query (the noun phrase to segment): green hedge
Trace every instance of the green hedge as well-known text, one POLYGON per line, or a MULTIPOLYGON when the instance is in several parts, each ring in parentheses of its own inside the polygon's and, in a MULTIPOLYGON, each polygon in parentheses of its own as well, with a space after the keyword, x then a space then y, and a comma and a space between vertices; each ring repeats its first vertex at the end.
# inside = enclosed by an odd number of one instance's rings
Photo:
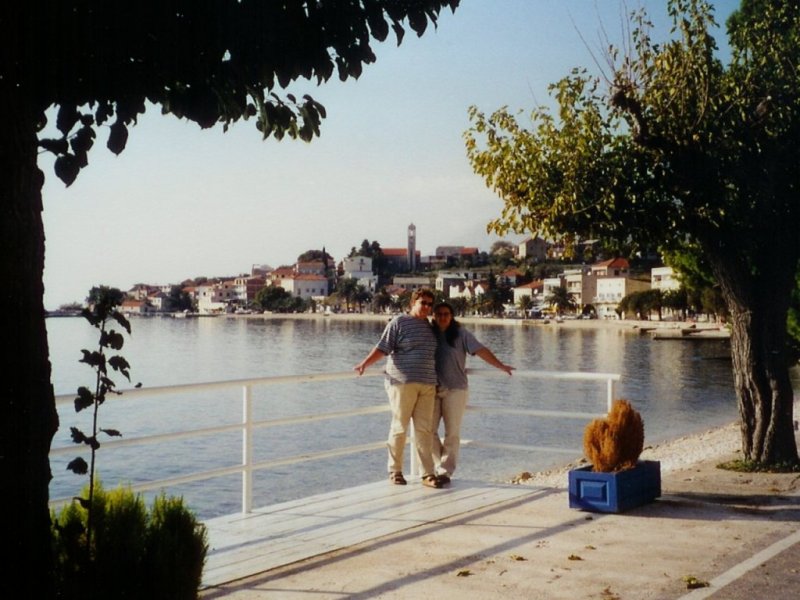
POLYGON ((208 548, 206 528, 184 504, 182 498, 168 497, 163 493, 156 497, 149 511, 141 497, 125 487, 106 492, 96 481, 93 502, 93 529, 91 545, 87 550, 87 527, 88 511, 76 502, 51 515, 59 597, 65 600, 88 600, 113 598, 120 600, 192 600, 197 598, 208 548))

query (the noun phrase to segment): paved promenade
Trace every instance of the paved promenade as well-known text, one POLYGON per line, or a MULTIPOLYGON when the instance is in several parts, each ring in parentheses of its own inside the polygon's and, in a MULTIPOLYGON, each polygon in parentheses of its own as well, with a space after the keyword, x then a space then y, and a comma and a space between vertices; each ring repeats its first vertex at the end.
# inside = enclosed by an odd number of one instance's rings
MULTIPOLYGON (((645 458, 662 460, 662 498, 621 515, 588 513, 568 508, 565 472, 545 474, 523 485, 535 485, 535 494, 353 546, 203 591, 204 600, 219 598, 230 600, 295 599, 309 600, 386 598, 391 599, 437 598, 462 600, 494 598, 560 600, 592 599, 603 600, 715 600, 800 598, 800 474, 744 474, 717 469, 716 464, 737 457, 738 429, 730 426, 646 450, 645 458)), ((448 494, 447 490, 432 490, 413 483, 421 494, 448 494)))

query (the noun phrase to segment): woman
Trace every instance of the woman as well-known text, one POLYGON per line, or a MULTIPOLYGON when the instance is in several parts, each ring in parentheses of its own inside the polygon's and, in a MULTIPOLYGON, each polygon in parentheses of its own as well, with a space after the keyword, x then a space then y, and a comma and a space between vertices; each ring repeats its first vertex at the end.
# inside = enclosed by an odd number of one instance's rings
POLYGON ((437 337, 436 370, 438 379, 433 418, 433 433, 432 450, 437 478, 442 485, 448 484, 456 467, 460 443, 460 429, 468 398, 468 380, 466 372, 466 354, 476 355, 491 365, 511 375, 514 367, 504 364, 487 348, 478 341, 473 334, 462 328, 455 319, 452 306, 446 302, 440 302, 434 308, 434 329, 437 337), (438 433, 440 420, 444 422, 444 440, 440 439, 438 433))
POLYGON ((388 466, 390 483, 403 486, 407 483, 402 473, 403 457, 409 423, 413 420, 417 456, 423 471, 422 484, 437 489, 442 486, 435 474, 432 455, 433 417, 437 378, 434 363, 436 348, 436 339, 428 319, 430 314, 434 296, 430 289, 420 288, 412 292, 410 314, 396 317, 389 322, 377 344, 364 359, 353 368, 362 376, 365 369, 387 355, 385 387, 391 407, 392 416, 388 443, 388 466))

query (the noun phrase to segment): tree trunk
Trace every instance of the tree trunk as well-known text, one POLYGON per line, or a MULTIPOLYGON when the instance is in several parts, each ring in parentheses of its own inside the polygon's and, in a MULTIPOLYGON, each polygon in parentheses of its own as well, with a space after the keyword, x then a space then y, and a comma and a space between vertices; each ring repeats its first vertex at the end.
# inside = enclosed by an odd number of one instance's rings
POLYGON ((742 450, 744 459, 768 465, 798 462, 797 446, 793 428, 793 410, 794 396, 789 373, 789 363, 786 343, 788 303, 794 280, 794 269, 790 262, 782 268, 773 261, 771 272, 761 277, 749 277, 745 267, 728 264, 716 270, 731 314, 732 328, 731 344, 734 378, 741 423, 742 450))
POLYGON ((3 288, 0 316, 6 341, 0 404, 0 471, 2 475, 2 494, 7 506, 3 539, 6 553, 0 596, 9 598, 14 597, 19 586, 25 588, 25 597, 54 598, 53 561, 51 547, 48 489, 51 476, 49 460, 50 444, 58 426, 53 393, 43 306, 44 234, 41 214, 43 174, 37 167, 37 114, 21 94, 5 89, 0 94, 0 251, 2 267, 0 273, 3 288))

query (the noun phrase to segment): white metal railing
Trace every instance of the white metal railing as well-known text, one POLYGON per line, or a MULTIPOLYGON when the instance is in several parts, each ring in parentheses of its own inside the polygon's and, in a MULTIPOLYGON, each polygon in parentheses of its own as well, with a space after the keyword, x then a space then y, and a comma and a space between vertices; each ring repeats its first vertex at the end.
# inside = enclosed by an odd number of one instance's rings
MULTIPOLYGON (((252 511, 253 491, 253 473, 259 470, 320 459, 336 457, 385 448, 385 441, 364 444, 258 462, 253 461, 253 436, 257 429, 372 414, 389 411, 388 403, 354 409, 272 419, 254 420, 252 389, 257 386, 335 381, 360 377, 355 372, 350 371, 296 376, 279 376, 123 390, 121 398, 127 400, 150 396, 236 388, 242 389, 242 419, 240 423, 106 441, 102 444, 104 449, 141 445, 198 437, 223 432, 242 431, 242 464, 196 472, 184 475, 130 485, 134 492, 153 490, 238 473, 242 474, 242 512, 248 513, 252 511)), ((545 380, 588 381, 606 382, 606 412, 610 410, 615 394, 615 383, 620 380, 620 374, 577 372, 522 371, 514 371, 514 378, 525 378, 545 380)), ((555 410, 525 409, 469 405, 466 410, 551 418, 592 419, 604 414, 599 409, 596 413, 555 410)), ((489 448, 576 453, 580 450, 538 446, 527 446, 477 440, 462 440, 462 444, 489 448)), ((493 369, 467 369, 470 376, 507 376, 504 372, 493 369)), ((76 448, 75 444, 51 448, 50 457, 74 453, 76 448)), ((72 403, 76 394, 56 396, 56 406, 72 403)), ((419 475, 414 451, 410 453, 410 475, 414 477, 419 475)), ((362 377, 383 376, 383 369, 367 369, 362 377)), ((57 506, 69 501, 72 497, 51 499, 50 506, 57 506)), ((409 443, 413 449, 413 426, 409 436, 409 443)))

